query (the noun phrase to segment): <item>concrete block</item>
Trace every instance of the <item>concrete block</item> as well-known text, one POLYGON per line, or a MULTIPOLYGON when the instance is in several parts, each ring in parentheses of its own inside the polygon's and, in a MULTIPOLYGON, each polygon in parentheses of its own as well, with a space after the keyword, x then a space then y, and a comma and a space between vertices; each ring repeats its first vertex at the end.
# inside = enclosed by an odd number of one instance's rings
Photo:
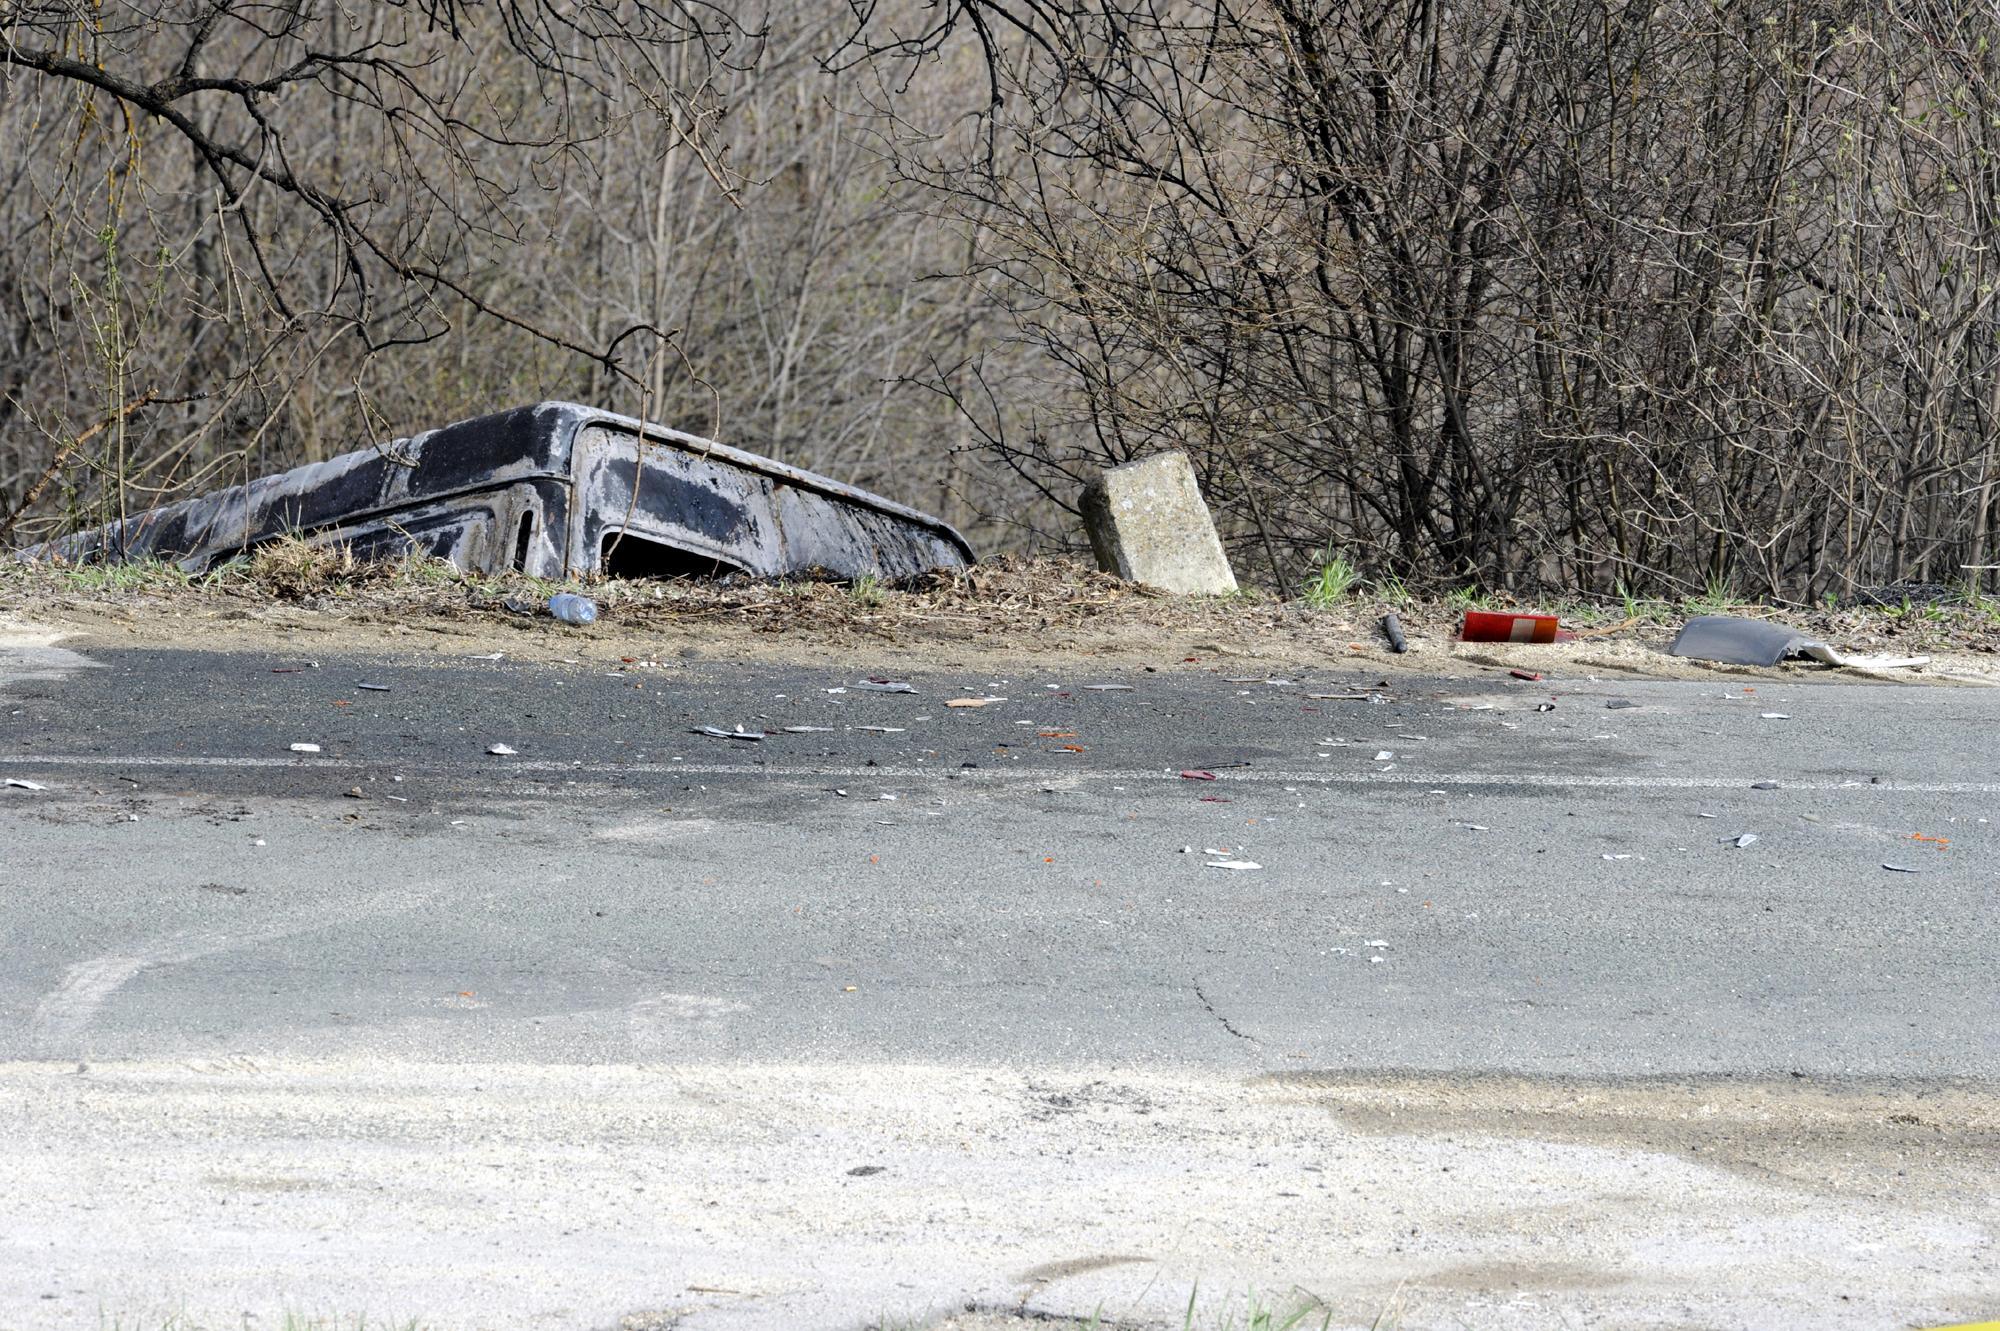
POLYGON ((1154 455, 1104 472, 1085 486, 1080 505, 1098 567, 1125 579, 1177 594, 1218 594, 1236 591, 1237 583, 1198 487, 1194 470, 1186 454, 1178 451, 1154 455))

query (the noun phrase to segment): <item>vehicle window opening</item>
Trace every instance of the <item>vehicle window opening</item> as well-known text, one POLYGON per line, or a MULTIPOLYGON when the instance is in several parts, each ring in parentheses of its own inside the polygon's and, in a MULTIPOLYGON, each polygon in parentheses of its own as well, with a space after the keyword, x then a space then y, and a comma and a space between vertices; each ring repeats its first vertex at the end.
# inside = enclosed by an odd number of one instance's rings
POLYGON ((743 571, 738 565, 705 553, 699 553, 625 532, 610 531, 605 533, 601 546, 600 571, 603 576, 626 579, 710 578, 743 571))
POLYGON ((513 561, 513 569, 517 572, 525 572, 527 560, 534 531, 534 513, 531 511, 523 514, 521 519, 513 561))

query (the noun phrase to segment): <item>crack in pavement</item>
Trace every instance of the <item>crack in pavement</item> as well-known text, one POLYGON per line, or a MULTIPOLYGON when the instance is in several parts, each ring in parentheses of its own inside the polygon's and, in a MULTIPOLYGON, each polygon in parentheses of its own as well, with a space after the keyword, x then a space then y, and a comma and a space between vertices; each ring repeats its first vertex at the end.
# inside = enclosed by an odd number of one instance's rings
POLYGON ((1199 982, 1192 982, 1191 988, 1204 1009, 1220 1023, 1224 1030, 1236 1038, 1255 1044, 1259 1043, 1257 1038, 1239 1029, 1220 1013, 1206 995, 1199 982))

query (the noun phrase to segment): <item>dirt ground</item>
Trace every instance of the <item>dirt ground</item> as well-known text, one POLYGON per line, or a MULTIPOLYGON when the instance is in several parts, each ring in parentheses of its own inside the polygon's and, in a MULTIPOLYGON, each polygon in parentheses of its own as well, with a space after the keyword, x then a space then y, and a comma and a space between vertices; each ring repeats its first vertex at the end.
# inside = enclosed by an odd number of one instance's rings
POLYGON ((1059 662, 1126 668, 1264 673, 1308 670, 1469 677, 1518 669, 1572 677, 1687 678, 1763 676, 1867 678, 1805 662, 1768 671, 1706 664, 1670 656, 1665 649, 1686 616, 1720 610, 1787 623, 1852 652, 1931 655, 1930 665, 1886 676, 1923 683, 2000 684, 2000 611, 1984 604, 1782 612, 1760 607, 1648 607, 1628 618, 1621 607, 1555 606, 1578 640, 1543 647, 1457 643, 1463 599, 1378 601, 1362 594, 1322 609, 1253 592, 1219 599, 1156 594, 1063 560, 1003 560, 897 587, 796 583, 613 582, 588 589, 602 607, 599 622, 579 629, 559 624, 540 610, 551 588, 528 579, 476 579, 432 563, 356 567, 304 549, 256 559, 240 570, 190 580, 166 568, 65 570, 0 563, 0 615, 97 642, 211 648, 295 645, 329 651, 502 652, 527 659, 666 659, 848 661, 860 653, 878 668, 1016 669, 1059 662), (1391 653, 1377 622, 1394 608, 1408 632, 1408 653, 1391 653))
POLYGON ((0 1064, 0 1108, 17 1127, 0 1146, 12 1238, 62 1246, 68 1261, 60 1281, 27 1268, 0 1273, 0 1321, 24 1327, 74 1326, 72 1286, 107 1325, 221 1327, 260 1300, 274 1270, 298 1293, 369 1290, 369 1309, 421 1310, 418 1327, 867 1327, 871 1331, 1266 1331, 1382 1327, 1540 1331, 1553 1327, 1793 1329, 1934 1326, 1970 1321, 1995 1306, 1989 1200, 1996 1125, 1990 1097, 1959 1087, 1713 1079, 1602 1083, 1553 1078, 1364 1076, 1306 1072, 1251 1078, 1093 1068, 1069 1072, 911 1066, 632 1066, 574 1069, 231 1057, 66 1067, 0 1064), (152 1315, 170 1288, 187 1292, 178 1316, 152 1315), (76 1201, 116 1197, 117 1223, 76 1201), (175 1284, 163 1280, 159 1253, 174 1254, 175 1284))

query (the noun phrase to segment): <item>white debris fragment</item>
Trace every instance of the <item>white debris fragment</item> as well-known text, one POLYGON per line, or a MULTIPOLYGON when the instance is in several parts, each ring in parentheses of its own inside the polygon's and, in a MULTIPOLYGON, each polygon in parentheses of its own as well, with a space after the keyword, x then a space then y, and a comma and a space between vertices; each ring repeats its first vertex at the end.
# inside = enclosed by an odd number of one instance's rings
POLYGON ((1786 720, 1791 719, 1789 714, 1777 712, 1764 712, 1760 714, 1760 719, 1775 720, 1786 720))
POLYGON ((17 778, 9 778, 4 781, 5 786, 31 791, 45 791, 49 788, 44 785, 30 780, 17 778))
POLYGON ((322 751, 320 745, 311 743, 300 742, 289 744, 289 751, 297 753, 317 754, 322 751))
POLYGON ((487 752, 492 755, 505 756, 517 755, 517 750, 503 743, 496 743, 489 746, 487 752))
POLYGON ((1374 761, 1380 762, 1393 760, 1396 756, 1392 751, 1384 750, 1380 750, 1375 754, 1374 761))
POLYGON ((1262 868, 1261 864, 1253 861, 1233 859, 1229 860, 1215 860, 1206 862, 1206 867, 1237 871, 1247 871, 1258 870, 1262 868))
POLYGON ((1829 665, 1865 671, 1911 669, 1929 664, 1931 657, 1925 656, 1863 655, 1846 653, 1822 643, 1806 643, 1799 649, 1802 654, 1829 665))

